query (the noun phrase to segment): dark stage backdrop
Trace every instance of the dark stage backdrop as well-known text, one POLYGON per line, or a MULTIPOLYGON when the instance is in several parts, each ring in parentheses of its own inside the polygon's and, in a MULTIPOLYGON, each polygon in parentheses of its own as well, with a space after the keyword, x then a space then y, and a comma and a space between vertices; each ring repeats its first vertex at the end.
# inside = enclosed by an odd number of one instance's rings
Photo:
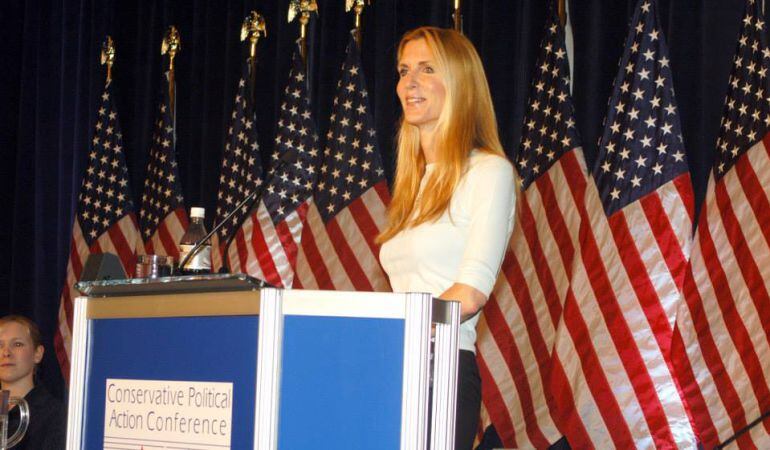
MULTIPOLYGON (((261 150, 269 155, 282 92, 299 25, 286 23, 288 0, 143 0, 4 0, 0 18, 0 149, 0 313, 14 312, 29 315, 42 326, 47 352, 41 376, 54 393, 62 394, 62 384, 52 345, 68 251, 74 209, 105 75, 98 62, 100 45, 106 33, 112 34, 118 51, 113 80, 135 201, 138 205, 162 72, 160 42, 167 25, 177 25, 183 45, 177 59, 178 100, 178 161, 187 206, 200 205, 213 213, 226 126, 245 49, 239 41, 240 25, 245 15, 254 8, 267 18, 268 37, 259 42, 257 110, 261 150)), ((715 142, 744 0, 659 0, 659 9, 670 48, 674 80, 696 193, 702 197, 715 142)), ((547 0, 465 0, 464 7, 465 30, 481 54, 489 77, 503 143, 511 156, 517 149, 526 97, 548 5, 547 0)), ((635 0, 571 0, 570 7, 575 41, 574 90, 578 121, 590 167, 635 0)), ((364 15, 363 63, 369 86, 380 146, 390 176, 393 164, 393 138, 400 111, 394 92, 396 79, 394 50, 402 33, 419 25, 451 26, 451 0, 374 0, 364 15)), ((353 17, 344 12, 344 0, 318 0, 321 15, 309 27, 309 67, 313 106, 323 140, 334 89, 353 17)))

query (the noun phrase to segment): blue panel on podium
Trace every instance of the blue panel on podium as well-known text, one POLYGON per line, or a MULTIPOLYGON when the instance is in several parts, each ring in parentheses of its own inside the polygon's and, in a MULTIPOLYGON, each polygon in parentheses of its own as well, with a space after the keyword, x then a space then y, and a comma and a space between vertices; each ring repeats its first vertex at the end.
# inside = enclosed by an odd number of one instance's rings
POLYGON ((87 412, 84 434, 86 449, 103 449, 106 380, 110 378, 147 380, 208 381, 233 383, 232 435, 231 448, 236 449, 252 448, 255 416, 256 348, 258 328, 258 316, 222 316, 218 317, 107 319, 90 320, 91 347, 88 354, 86 400, 87 412))
POLYGON ((402 380, 403 376, 404 321, 396 319, 382 319, 351 317, 326 317, 286 315, 284 325, 283 359, 281 372, 279 434, 278 448, 282 450, 359 448, 388 450, 400 448, 402 380))

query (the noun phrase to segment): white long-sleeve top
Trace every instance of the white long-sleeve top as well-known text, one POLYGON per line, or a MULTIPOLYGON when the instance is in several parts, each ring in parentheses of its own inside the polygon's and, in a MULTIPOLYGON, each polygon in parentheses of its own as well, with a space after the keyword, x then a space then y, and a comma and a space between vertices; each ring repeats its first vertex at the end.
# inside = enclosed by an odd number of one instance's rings
MULTIPOLYGON (((515 190, 512 167, 506 158, 486 153, 475 151, 471 154, 467 171, 463 175, 452 196, 449 207, 437 220, 403 230, 382 245, 380 253, 380 261, 390 280, 394 292, 429 292, 436 298, 455 283, 461 283, 474 287, 488 297, 493 289, 512 230, 515 201, 515 190)), ((475 352, 477 315, 460 324, 460 349, 475 352)), ((426 183, 434 168, 434 164, 428 164, 420 188, 418 202, 426 183)))

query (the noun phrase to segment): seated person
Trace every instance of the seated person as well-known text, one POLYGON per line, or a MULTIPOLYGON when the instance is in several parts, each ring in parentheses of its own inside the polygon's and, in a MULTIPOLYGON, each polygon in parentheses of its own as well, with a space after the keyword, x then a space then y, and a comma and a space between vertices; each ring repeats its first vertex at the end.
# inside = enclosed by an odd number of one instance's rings
MULTIPOLYGON (((62 402, 50 395, 43 386, 35 384, 35 374, 37 365, 42 359, 44 350, 39 329, 32 321, 22 316, 11 315, 0 318, 0 385, 3 390, 9 390, 12 397, 24 398, 29 405, 30 421, 25 437, 14 449, 45 450, 57 450, 65 448, 66 434, 66 412, 62 402)), ((8 438, 17 430, 19 423, 18 408, 14 407, 9 414, 8 438)))

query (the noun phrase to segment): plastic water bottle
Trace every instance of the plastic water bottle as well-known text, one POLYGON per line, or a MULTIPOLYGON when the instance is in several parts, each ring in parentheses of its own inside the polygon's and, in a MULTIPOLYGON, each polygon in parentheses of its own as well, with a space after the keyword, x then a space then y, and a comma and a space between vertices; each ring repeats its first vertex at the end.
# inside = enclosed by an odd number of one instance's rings
MULTIPOLYGON (((192 207, 190 213, 191 221, 185 233, 180 241, 180 247, 181 251, 180 258, 180 264, 195 246, 207 233, 204 222, 205 214, 205 209, 200 207, 192 207)), ((209 242, 198 247, 193 256, 189 258, 184 267, 180 267, 180 271, 184 274, 205 274, 211 272, 211 246, 209 242)))

